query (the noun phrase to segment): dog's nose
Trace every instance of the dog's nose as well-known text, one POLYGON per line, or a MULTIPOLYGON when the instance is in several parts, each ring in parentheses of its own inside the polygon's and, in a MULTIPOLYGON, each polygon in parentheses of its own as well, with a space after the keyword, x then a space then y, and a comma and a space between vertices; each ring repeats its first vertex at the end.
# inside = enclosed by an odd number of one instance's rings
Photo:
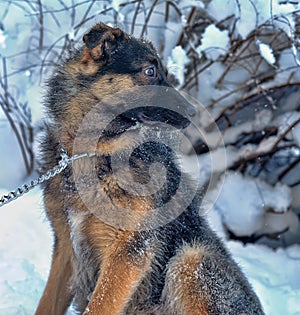
POLYGON ((186 111, 185 109, 187 115, 190 117, 195 117, 197 115, 198 111, 196 107, 191 104, 188 106, 187 105, 186 111))

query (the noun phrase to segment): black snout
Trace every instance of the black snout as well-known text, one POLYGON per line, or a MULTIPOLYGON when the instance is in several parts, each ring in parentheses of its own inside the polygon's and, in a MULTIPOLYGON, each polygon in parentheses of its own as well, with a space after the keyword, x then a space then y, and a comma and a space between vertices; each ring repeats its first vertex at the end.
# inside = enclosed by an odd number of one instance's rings
POLYGON ((181 114, 173 110, 162 107, 150 106, 145 107, 141 107, 134 110, 135 111, 134 115, 138 121, 144 124, 149 125, 156 126, 154 125, 161 126, 167 127, 169 126, 173 127, 177 129, 182 129, 187 127, 190 123, 189 119, 185 117, 181 114))
MULTIPOLYGON (((138 123, 141 123, 145 125, 156 127, 166 128, 171 127, 178 129, 184 129, 190 124, 190 120, 188 118, 189 115, 182 114, 173 110, 162 107, 152 106, 144 106, 128 110, 124 112, 111 121, 107 127, 102 131, 103 136, 109 137, 113 137, 118 135, 133 127, 138 123)), ((191 111, 191 114, 194 115, 194 111, 191 111)))
POLYGON ((196 107, 189 103, 188 104, 185 110, 187 116, 193 118, 191 117, 195 117, 197 115, 198 111, 196 107))
POLYGON ((173 103, 175 107, 177 107, 180 111, 185 117, 190 118, 195 117, 198 113, 198 112, 197 108, 188 101, 185 97, 180 94, 177 90, 173 89, 170 95, 173 99, 173 103))
POLYGON ((164 129, 169 128, 183 129, 190 125, 192 118, 197 115, 197 109, 184 97, 175 89, 171 87, 161 87, 159 88, 149 86, 142 88, 122 94, 125 104, 136 105, 135 107, 127 110, 125 110, 109 123, 103 132, 103 136, 110 137, 116 136, 130 129, 135 128, 140 124, 164 129))

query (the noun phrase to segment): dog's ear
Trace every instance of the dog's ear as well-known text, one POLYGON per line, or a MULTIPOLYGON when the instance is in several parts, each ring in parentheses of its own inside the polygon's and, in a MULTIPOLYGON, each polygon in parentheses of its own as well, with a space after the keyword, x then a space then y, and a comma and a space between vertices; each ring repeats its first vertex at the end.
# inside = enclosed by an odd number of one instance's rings
POLYGON ((102 23, 99 23, 92 28, 88 33, 83 36, 83 40, 86 46, 85 49, 85 56, 87 52, 94 61, 100 61, 104 64, 115 51, 119 42, 123 40, 127 36, 121 29, 117 28, 113 28, 106 25, 102 23))

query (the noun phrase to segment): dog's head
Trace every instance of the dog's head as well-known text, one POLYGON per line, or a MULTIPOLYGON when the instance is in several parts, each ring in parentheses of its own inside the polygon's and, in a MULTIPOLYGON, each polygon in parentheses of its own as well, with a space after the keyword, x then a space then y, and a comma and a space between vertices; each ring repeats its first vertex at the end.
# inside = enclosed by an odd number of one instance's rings
POLYGON ((118 28, 112 28, 101 23, 93 27, 83 38, 85 45, 82 56, 82 61, 88 71, 94 70, 93 76, 97 76, 101 75, 102 79, 99 81, 99 91, 101 98, 106 89, 112 93, 121 91, 125 88, 141 86, 160 86, 160 89, 149 89, 148 93, 142 92, 137 89, 137 93, 142 93, 144 98, 144 102, 134 108, 125 111, 112 122, 105 133, 109 137, 118 135, 140 123, 152 126, 160 123, 167 124, 179 129, 184 128, 190 123, 189 117, 196 114, 195 108, 175 90, 169 92, 172 88, 167 78, 167 70, 163 65, 155 49, 151 43, 143 40, 139 40, 125 33, 118 28), (159 106, 165 102, 170 102, 169 106, 159 106), (168 97, 164 92, 164 89, 169 93, 168 97), (181 113, 178 112, 177 108, 181 108, 181 113), (147 106, 143 105, 147 102, 147 106))
POLYGON ((112 28, 102 23, 93 27, 87 34, 82 37, 85 45, 82 57, 82 61, 85 65, 87 71, 95 71, 99 72, 103 75, 129 75, 134 86, 139 85, 161 85, 170 86, 167 79, 167 70, 162 64, 153 45, 149 42, 137 39, 129 35, 118 28, 112 28))
MULTIPOLYGON (((62 126, 67 125, 68 131, 63 131, 65 139, 61 141, 66 147, 76 136, 76 132, 82 120, 91 109, 113 95, 132 88, 143 87, 154 87, 142 92, 138 91, 141 102, 132 108, 120 112, 107 127, 103 134, 107 138, 117 138, 126 131, 136 129, 141 125, 154 126, 160 123, 181 129, 189 125, 191 116, 197 114, 194 106, 178 93, 171 85, 167 78, 167 70, 163 65, 154 47, 150 42, 134 38, 118 28, 112 28, 100 22, 83 36, 83 46, 60 68, 50 82, 49 101, 48 108, 55 117, 56 121, 63 121, 62 126), (159 92, 154 88, 159 86, 159 92), (68 120, 68 124, 64 123, 68 120)), ((113 111, 118 105, 111 102, 106 110, 113 111)), ((104 116, 106 116, 103 108, 104 116)))

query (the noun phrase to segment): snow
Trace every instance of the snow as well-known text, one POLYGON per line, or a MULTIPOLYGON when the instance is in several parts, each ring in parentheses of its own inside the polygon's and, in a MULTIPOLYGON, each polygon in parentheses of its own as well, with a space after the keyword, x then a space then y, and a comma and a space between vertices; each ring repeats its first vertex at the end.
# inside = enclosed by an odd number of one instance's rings
POLYGON ((228 16, 234 15, 238 17, 236 28, 239 34, 245 39, 253 29, 266 22, 270 21, 283 30, 290 37, 292 37, 295 23, 295 19, 292 13, 300 9, 300 3, 296 1, 289 3, 288 1, 272 0, 268 1, 256 0, 243 0, 239 1, 223 0, 213 0, 208 6, 207 10, 210 14, 213 17, 218 21, 225 20, 228 16))
POLYGON ((216 199, 215 195, 221 193, 213 206, 220 214, 225 225, 238 236, 243 236, 252 235, 256 233, 273 233, 281 231, 291 226, 295 229, 294 223, 299 224, 296 216, 287 211, 291 203, 291 194, 290 189, 286 186, 278 184, 274 187, 269 185, 257 178, 247 178, 236 172, 228 172, 225 177, 225 181, 221 180, 219 184, 214 191, 210 192, 208 199, 212 198, 216 199), (273 212, 276 213, 277 221, 273 216, 273 212), (272 212, 268 211, 272 208, 272 212))
POLYGON ((125 3, 124 2, 123 0, 113 0, 111 5, 112 7, 115 11, 117 13, 119 22, 123 22, 125 17, 124 16, 124 15, 119 12, 120 10, 120 5, 125 3))
POLYGON ((251 245, 244 246, 237 242, 230 241, 227 245, 238 263, 249 278, 256 292, 260 298, 262 304, 266 315, 300 315, 300 275, 299 271, 300 255, 300 245, 294 245, 284 250, 280 249, 275 251, 265 246, 251 245))
POLYGON ((291 112, 283 114, 277 118, 276 123, 278 124, 279 128, 278 134, 282 135, 287 133, 286 132, 290 129, 291 125, 295 124, 290 133, 285 136, 289 137, 293 137, 296 141, 299 141, 299 133, 297 132, 299 127, 300 121, 300 113, 298 112, 292 112, 291 110, 291 112))
POLYGON ((292 131, 293 137, 298 146, 300 147, 300 121, 293 129, 292 131))
POLYGON ((113 0, 111 5, 116 12, 118 12, 120 8, 120 5, 125 2, 122 0, 113 0))
MULTIPOLYGON (((0 293, 1 297, 0 304, 0 315, 32 315, 36 307, 45 285, 50 265, 52 239, 49 225, 42 212, 41 197, 41 191, 37 188, 24 196, 0 209, 0 293)), ((243 246, 240 242, 226 241, 227 246, 249 280, 259 297, 267 315, 300 315, 299 299, 300 295, 300 276, 299 272, 300 256, 300 246, 296 245, 283 249, 274 250, 262 245, 251 245, 243 246)), ((218 226, 219 214, 212 209, 208 214, 211 224, 221 233, 221 225, 218 226)), ((244 187, 240 187, 238 193, 244 192, 244 187)), ((0 190, 1 195, 6 191, 0 190)))
MULTIPOLYGON (((1 298, 0 303, 0 315, 29 315, 33 314, 39 297, 42 293, 49 270, 52 241, 49 225, 42 211, 41 202, 41 190, 35 189, 23 197, 4 207, 0 207, 0 294, 1 298)), ((0 195, 6 193, 6 190, 0 189, 0 195)))
POLYGON ((189 58, 188 58, 184 49, 180 46, 176 46, 172 51, 171 56, 170 55, 167 62, 167 66, 168 68, 170 73, 174 74, 174 76, 178 79, 180 86, 184 81, 184 77, 185 65, 189 62, 189 58))
POLYGON ((207 12, 218 21, 224 20, 225 19, 229 16, 236 13, 237 9, 237 6, 235 1, 229 0, 216 0, 210 2, 207 8, 207 12))
POLYGON ((166 60, 166 64, 170 73, 173 73, 178 80, 182 81, 184 77, 184 66, 187 62, 187 58, 186 53, 180 46, 176 46, 177 40, 178 40, 174 34, 180 34, 182 31, 183 25, 181 21, 182 20, 178 21, 178 16, 176 21, 175 17, 173 21, 168 21, 166 24, 165 38, 168 38, 168 41, 165 41, 163 37, 159 40, 163 42, 164 48, 163 60, 166 60), (170 62, 170 68, 168 67, 170 62))
POLYGON ((262 41, 257 40, 256 42, 259 48, 259 51, 261 55, 268 63, 272 65, 275 64, 276 60, 274 56, 272 48, 268 45, 264 43, 260 42, 262 41))
POLYGON ((5 315, 29 315, 34 314, 37 299, 40 295, 45 285, 44 279, 35 271, 35 266, 30 263, 28 259, 9 259, 5 260, 1 259, 0 266, 0 291, 1 297, 0 314, 5 315))
POLYGON ((3 31, 0 29, 0 45, 3 49, 6 48, 5 39, 6 41, 6 36, 5 36, 3 31))
POLYGON ((217 60, 219 56, 224 55, 226 52, 228 48, 229 41, 228 32, 227 30, 223 30, 223 31, 216 27, 216 26, 212 24, 208 26, 207 26, 202 37, 201 44, 197 49, 197 51, 200 55, 204 52, 208 58, 212 60, 217 60))
MULTIPOLYGON (((19 184, 25 178, 26 174, 22 157, 16 138, 15 138, 12 130, 9 125, 4 123, 0 118, 0 130, 1 134, 0 139, 0 153, 1 151, 0 159, 1 165, 6 167, 1 167, 0 178, 0 183, 3 187, 5 182, 5 188, 9 189, 13 189, 15 185, 19 184), (13 157, 13 164, 12 161, 12 156, 13 157)), ((2 113, 2 109, 0 112, 0 116, 1 118, 2 113)))

